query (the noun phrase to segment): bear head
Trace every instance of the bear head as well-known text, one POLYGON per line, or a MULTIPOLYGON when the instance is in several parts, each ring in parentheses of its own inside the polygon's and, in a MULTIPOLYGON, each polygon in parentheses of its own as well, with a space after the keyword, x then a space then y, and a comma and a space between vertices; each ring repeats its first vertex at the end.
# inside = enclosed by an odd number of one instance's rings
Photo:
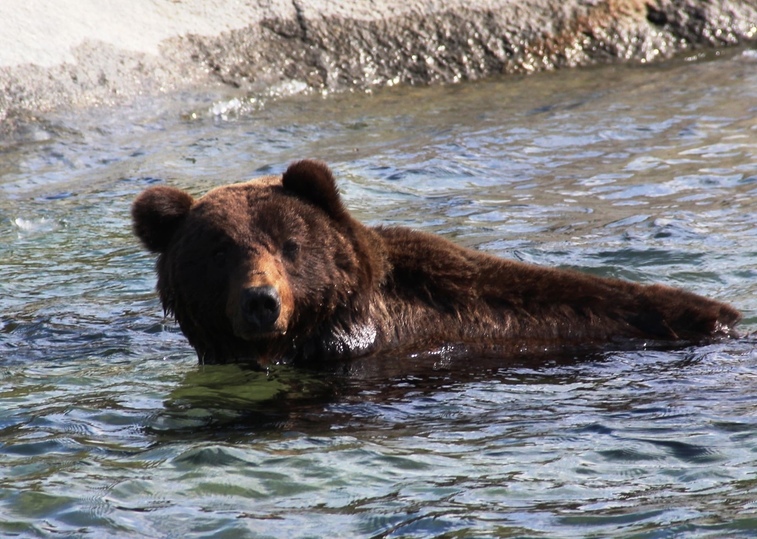
POLYGON ((156 266, 158 277, 157 287, 165 312, 173 314, 202 362, 215 363, 251 361, 262 365, 272 361, 295 361, 318 354, 339 327, 347 327, 368 307, 361 303, 378 286, 385 272, 385 256, 376 233, 354 220, 344 207, 331 171, 321 162, 306 160, 292 164, 281 177, 269 176, 247 182, 217 187, 198 199, 177 188, 162 186, 149 188, 135 199, 132 209, 134 231, 147 249, 159 255, 156 266))

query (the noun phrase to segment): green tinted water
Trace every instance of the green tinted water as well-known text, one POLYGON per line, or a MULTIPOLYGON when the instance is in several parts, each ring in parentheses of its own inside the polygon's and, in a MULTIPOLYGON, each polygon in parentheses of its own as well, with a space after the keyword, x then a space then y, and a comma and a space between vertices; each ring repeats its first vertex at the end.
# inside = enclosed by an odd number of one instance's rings
POLYGON ((747 332, 757 327, 757 54, 739 50, 717 58, 693 58, 646 68, 607 67, 428 89, 393 89, 369 95, 303 96, 271 100, 235 95, 179 96, 126 108, 64 115, 28 127, 0 145, 0 535, 34 537, 578 537, 753 536, 757 531, 757 343, 751 338, 678 351, 612 353, 571 363, 504 365, 490 359, 451 365, 443 354, 419 364, 356 364, 348 377, 280 369, 261 374, 232 367, 200 367, 175 326, 163 318, 154 291, 153 263, 131 236, 128 212, 131 201, 146 186, 163 181, 200 193, 217 184, 283 170, 288 162, 302 157, 321 157, 334 167, 349 206, 364 222, 411 225, 499 255, 639 280, 669 283, 730 302, 744 311, 747 332))

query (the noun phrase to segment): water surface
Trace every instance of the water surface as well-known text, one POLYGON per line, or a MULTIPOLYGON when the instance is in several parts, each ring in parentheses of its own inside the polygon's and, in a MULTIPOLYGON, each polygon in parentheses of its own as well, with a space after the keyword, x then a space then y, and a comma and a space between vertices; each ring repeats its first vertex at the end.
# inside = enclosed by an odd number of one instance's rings
POLYGON ((283 170, 291 160, 314 156, 332 164, 349 207, 364 222, 409 225, 497 255, 643 281, 676 285, 732 303, 745 313, 744 331, 757 330, 757 54, 743 50, 711 57, 693 56, 658 66, 595 68, 432 88, 395 88, 370 94, 298 95, 278 98, 229 94, 170 96, 124 108, 62 114, 29 126, 0 143, 0 535, 29 537, 620 537, 752 537, 757 530, 757 349, 754 337, 673 351, 628 351, 534 363, 491 360, 452 362, 445 354, 387 365, 356 364, 350 377, 281 368, 258 374, 233 366, 201 367, 172 321, 164 319, 154 292, 153 261, 131 236, 128 212, 132 199, 145 187, 164 182, 200 194, 215 185, 283 170))

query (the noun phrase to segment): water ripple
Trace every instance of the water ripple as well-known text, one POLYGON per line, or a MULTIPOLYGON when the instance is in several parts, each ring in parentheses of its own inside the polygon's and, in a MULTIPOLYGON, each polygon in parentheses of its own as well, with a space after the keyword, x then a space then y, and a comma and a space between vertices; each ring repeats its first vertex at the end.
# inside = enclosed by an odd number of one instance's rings
POLYGON ((129 204, 149 184, 177 185, 198 194, 213 186, 261 174, 279 174, 290 160, 316 156, 332 163, 349 207, 365 222, 403 224, 442 234, 472 248, 542 264, 576 267, 597 274, 678 285, 731 302, 744 311, 746 332, 757 328, 755 109, 757 81, 749 50, 710 61, 691 61, 639 68, 614 66, 433 88, 393 88, 367 95, 309 96, 258 100, 238 94, 171 99, 130 111, 83 111, 54 118, 3 149, 0 161, 0 451, 0 534, 31 536, 195 537, 220 536, 501 537, 753 536, 756 526, 757 421, 753 420, 757 359, 755 336, 681 350, 637 350, 514 364, 486 358, 467 363, 388 361, 348 376, 277 369, 262 373, 231 366, 201 367, 172 320, 164 320, 154 292, 153 259, 141 251, 130 231, 129 204))

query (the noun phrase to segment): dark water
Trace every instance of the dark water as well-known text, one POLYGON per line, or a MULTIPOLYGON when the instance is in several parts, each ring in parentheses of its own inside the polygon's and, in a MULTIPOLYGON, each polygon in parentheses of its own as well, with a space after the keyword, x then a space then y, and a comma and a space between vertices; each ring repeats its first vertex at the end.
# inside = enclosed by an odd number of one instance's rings
POLYGON ((757 533, 757 340, 752 337, 685 350, 620 352, 534 365, 483 360, 456 364, 442 353, 411 365, 355 365, 352 377, 301 372, 281 367, 261 374, 232 367, 201 367, 172 322, 163 318, 153 291, 152 261, 131 236, 127 210, 136 193, 161 181, 200 193, 214 185, 282 170, 290 160, 317 156, 333 165, 348 204, 364 222, 407 224, 498 255, 644 281, 676 285, 732 303, 745 312, 744 331, 757 330, 757 53, 742 50, 715 57, 690 57, 660 66, 599 68, 428 89, 397 88, 372 94, 275 98, 174 96, 126 108, 73 114, 42 120, 0 143, 0 535, 32 537, 752 537, 757 533))

